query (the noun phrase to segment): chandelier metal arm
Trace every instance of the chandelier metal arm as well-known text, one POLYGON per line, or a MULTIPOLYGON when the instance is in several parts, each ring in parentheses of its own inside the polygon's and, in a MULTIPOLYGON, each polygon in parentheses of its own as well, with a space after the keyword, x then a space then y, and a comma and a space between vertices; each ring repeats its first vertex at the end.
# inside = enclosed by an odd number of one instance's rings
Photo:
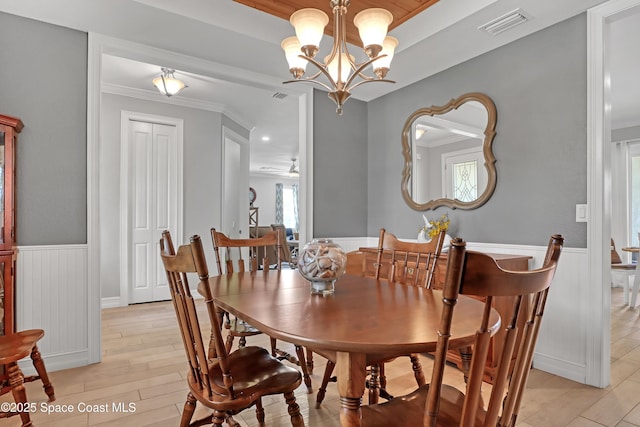
POLYGON ((350 91, 354 89, 363 84, 371 82, 381 82, 392 83, 396 83, 396 81, 387 79, 368 78, 368 79, 360 81, 349 88, 349 92, 350 91))
POLYGON ((354 71, 345 84, 345 88, 349 88, 354 79, 358 76, 365 80, 363 82, 359 82, 358 84, 353 86, 352 88, 358 85, 367 81, 375 81, 379 80, 361 73, 366 67, 375 61, 386 56, 387 55, 383 54, 368 60, 359 65, 356 65, 353 69, 354 71))
POLYGON ((162 82, 166 96, 171 97, 172 95, 170 94, 168 89, 166 83, 164 75, 161 75, 162 82))
POLYGON ((284 80, 283 84, 287 84, 291 83, 302 82, 313 83, 321 86, 330 92, 334 89, 330 87, 324 83, 320 81, 312 80, 311 78, 307 78, 305 79, 297 79, 285 81, 284 80))
POLYGON ((328 79, 333 88, 321 82, 316 82, 324 86, 331 91, 339 86, 332 77, 328 71, 326 66, 317 61, 313 58, 303 55, 298 56, 306 60, 318 68, 319 72, 315 75, 306 79, 300 79, 296 81, 310 81, 315 78, 322 74, 328 79))

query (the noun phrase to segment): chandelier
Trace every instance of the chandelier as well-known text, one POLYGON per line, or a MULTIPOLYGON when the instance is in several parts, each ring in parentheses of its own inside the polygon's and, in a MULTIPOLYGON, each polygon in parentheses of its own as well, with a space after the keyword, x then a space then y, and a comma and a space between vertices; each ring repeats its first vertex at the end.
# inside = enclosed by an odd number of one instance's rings
POLYGON ((177 94, 186 87, 185 83, 180 80, 175 78, 174 75, 175 70, 163 67, 161 68, 162 74, 158 77, 154 78, 152 82, 155 87, 160 91, 160 93, 169 97, 177 94))
POLYGON ((322 63, 315 59, 324 30, 329 20, 328 15, 317 9, 309 8, 301 9, 291 14, 290 21, 295 28, 296 36, 286 38, 281 44, 294 79, 283 83, 300 82, 309 82, 318 84, 329 91, 328 95, 337 105, 336 113, 342 115, 344 102, 349 98, 353 89, 362 84, 374 81, 396 83, 385 78, 399 40, 386 35, 393 18, 392 14, 385 9, 373 8, 360 11, 354 18, 354 24, 358 29, 368 60, 358 64, 348 50, 346 39, 346 15, 350 0, 330 0, 334 18, 334 40, 331 52, 322 63), (303 79, 307 63, 311 63, 318 69, 318 73, 303 79), (366 76, 363 71, 368 65, 372 65, 375 76, 366 76), (327 83, 317 80, 322 77, 326 79, 327 83))

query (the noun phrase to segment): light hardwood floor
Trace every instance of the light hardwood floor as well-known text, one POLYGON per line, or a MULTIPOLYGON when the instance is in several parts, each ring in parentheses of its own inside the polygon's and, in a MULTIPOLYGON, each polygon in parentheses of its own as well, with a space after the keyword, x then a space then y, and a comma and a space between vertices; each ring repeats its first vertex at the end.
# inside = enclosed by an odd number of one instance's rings
MULTIPOLYGON (((66 405, 74 409, 73 413, 56 412, 48 415, 41 410, 46 398, 39 382, 27 384, 27 393, 31 402, 37 402, 38 412, 32 416, 35 426, 142 426, 152 424, 156 426, 177 426, 186 395, 186 360, 171 304, 164 302, 103 310, 103 362, 90 366, 50 373, 57 397, 55 404, 66 405), (83 412, 95 406, 99 409, 107 408, 109 412, 83 412), (123 413, 121 404, 132 411, 123 413)), ((533 369, 530 378, 518 425, 538 427, 566 426, 579 427, 612 426, 623 427, 640 426, 640 309, 630 310, 622 305, 622 288, 614 288, 612 292, 612 385, 603 389, 586 386, 533 369)), ((297 390, 296 396, 308 426, 338 426, 339 403, 335 384, 330 384, 321 409, 315 409, 315 393, 324 369, 324 360, 316 355, 313 378, 314 394, 306 394, 304 385, 297 390)), ((408 360, 401 357, 387 367, 390 391, 398 395, 410 391, 415 384, 408 360)), ((291 426, 283 399, 276 396, 264 402, 268 426, 291 426)), ((244 426, 256 426, 254 412, 250 409, 235 417, 244 426)), ((446 382, 462 386, 461 374, 451 367, 447 374, 446 382)), ((20 426, 19 417, 0 421, 0 427, 20 426)), ((268 347, 268 340, 262 336, 249 338, 249 343, 268 347)), ((422 364, 429 371, 430 360, 425 357, 422 364)), ((0 397, 0 401, 11 401, 10 394, 0 397)), ((205 413, 199 406, 196 417, 205 413)), ((201 322, 207 320, 202 311, 201 322)))

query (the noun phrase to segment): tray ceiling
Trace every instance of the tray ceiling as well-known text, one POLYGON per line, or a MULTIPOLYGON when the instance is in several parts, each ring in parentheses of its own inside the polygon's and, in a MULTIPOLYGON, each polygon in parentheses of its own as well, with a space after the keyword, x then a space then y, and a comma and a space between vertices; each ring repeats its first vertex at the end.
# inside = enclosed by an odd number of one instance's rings
MULTIPOLYGON (((353 0, 348 8, 347 15, 347 41, 357 46, 361 45, 360 38, 357 30, 353 24, 353 17, 362 10, 370 8, 383 8, 391 12, 394 18, 390 26, 390 30, 396 27, 438 2, 438 0, 397 0, 392 2, 377 0, 353 0)), ((302 1, 284 0, 277 1, 269 0, 234 0, 234 1, 267 13, 274 16, 279 17, 288 21, 291 14, 297 10, 304 8, 314 8, 324 11, 329 17, 329 23, 325 30, 325 34, 333 36, 333 19, 332 12, 329 0, 306 0, 302 1)))

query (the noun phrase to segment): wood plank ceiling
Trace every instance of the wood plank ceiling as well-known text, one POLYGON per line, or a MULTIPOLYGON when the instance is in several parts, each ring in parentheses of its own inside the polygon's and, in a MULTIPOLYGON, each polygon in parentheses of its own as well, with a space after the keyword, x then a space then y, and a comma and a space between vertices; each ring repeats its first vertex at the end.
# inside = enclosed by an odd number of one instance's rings
MULTIPOLYGON (((361 42, 357 30, 353 24, 353 17, 362 10, 375 7, 386 9, 391 12, 394 18, 390 26, 390 30, 398 26, 429 7, 436 3, 439 0, 352 0, 347 12, 347 41, 357 46, 361 46, 361 42)), ((329 16, 330 20, 325 30, 326 34, 332 36, 333 32, 333 18, 330 4, 330 0, 304 0, 300 1, 290 0, 233 0, 237 2, 278 17, 288 20, 291 14, 295 11, 304 8, 314 8, 322 10, 329 16)))

